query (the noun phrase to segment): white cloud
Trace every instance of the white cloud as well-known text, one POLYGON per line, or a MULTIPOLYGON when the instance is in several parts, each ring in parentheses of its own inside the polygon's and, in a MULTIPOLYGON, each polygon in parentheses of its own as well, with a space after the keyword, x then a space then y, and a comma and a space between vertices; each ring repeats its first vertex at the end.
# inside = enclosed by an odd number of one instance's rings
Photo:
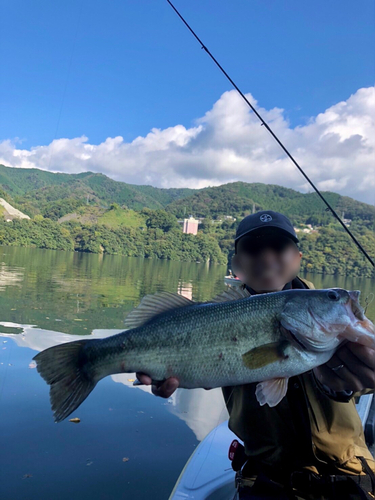
MULTIPOLYGON (((241 98, 234 90, 224 93, 211 109, 190 128, 179 125, 162 130, 153 128, 146 137, 138 137, 128 144, 120 137, 108 138, 99 145, 90 144, 85 136, 72 139, 59 139, 46 146, 36 146, 29 150, 17 149, 17 143, 8 140, 0 143, 0 163, 15 167, 35 167, 48 170, 72 173, 87 171, 101 172, 115 179, 136 184, 149 184, 161 187, 202 187, 236 181, 274 183, 303 191, 308 188, 307 183, 241 98)), ((338 192, 371 203, 375 203, 375 87, 360 89, 345 101, 337 103, 302 126, 291 129, 282 109, 276 108, 269 110, 259 107, 255 99, 248 93, 249 99, 319 188, 338 192)))

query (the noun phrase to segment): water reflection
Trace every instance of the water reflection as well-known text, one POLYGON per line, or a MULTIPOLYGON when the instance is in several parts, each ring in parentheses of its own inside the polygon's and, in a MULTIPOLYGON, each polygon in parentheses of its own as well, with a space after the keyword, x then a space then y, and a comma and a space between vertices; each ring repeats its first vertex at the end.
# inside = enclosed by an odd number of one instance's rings
POLYGON ((4 261, 4 277, 9 281, 23 286, 8 286, 4 294, 0 293, 0 319, 27 324, 35 324, 46 330, 52 329, 51 323, 57 319, 62 321, 58 330, 73 334, 84 334, 91 330, 99 328, 122 328, 123 320, 133 307, 137 305, 144 295, 164 290, 181 293, 194 300, 201 301, 208 300, 219 292, 223 287, 222 278, 226 271, 224 266, 154 260, 116 256, 86 254, 70 252, 57 252, 46 250, 22 248, 10 248, 0 247, 0 261, 4 261))
POLYGON ((177 289, 177 293, 185 297, 190 300, 192 300, 193 294, 193 285, 191 282, 187 283, 180 281, 179 281, 177 289))
MULTIPOLYGON (((40 350, 60 342, 71 340, 77 337, 58 332, 42 330, 31 326, 12 323, 12 327, 21 326, 20 335, 0 334, 0 404, 1 446, 0 467, 2 478, 0 489, 0 500, 32 500, 36 498, 60 500, 82 500, 96 498, 115 500, 122 498, 133 498, 138 500, 163 499, 168 497, 181 470, 197 443, 195 436, 185 423, 171 413, 165 401, 148 394, 143 390, 115 383, 108 377, 101 381, 90 396, 72 416, 80 418, 80 425, 72 424, 67 420, 57 425, 53 421, 48 395, 48 387, 36 371, 31 359, 40 350)), ((117 333, 116 331, 94 332, 93 337, 117 333)), ((10 327, 8 323, 0 326, 0 331, 10 327)))
MULTIPOLYGON (((196 301, 207 301, 224 289, 223 277, 228 273, 224 266, 147 260, 114 256, 104 256, 21 248, 0 248, 0 425, 2 429, 1 448, 8 451, 0 456, 0 469, 6 480, 0 483, 0 500, 51 498, 58 500, 83 500, 91 498, 119 499, 124 497, 140 499, 167 499, 182 468, 197 444, 214 427, 227 417, 220 390, 179 390, 168 400, 154 397, 147 387, 132 387, 133 374, 114 375, 101 381, 90 396, 72 416, 82 418, 78 426, 65 421, 58 425, 54 424, 48 398, 48 387, 30 363, 34 355, 47 347, 87 336, 91 338, 101 338, 123 331, 123 319, 144 295, 164 290, 176 292, 196 301)), ((355 278, 307 275, 317 288, 336 287, 362 290, 362 300, 375 291, 374 281, 355 278)), ((375 300, 366 312, 369 318, 375 321, 375 300)))
MULTIPOLYGON (((201 389, 187 390, 179 388, 165 404, 170 412, 186 423, 196 436, 197 440, 201 441, 212 429, 228 418, 228 416, 220 389, 215 389, 208 391, 201 389)), ((50 330, 44 330, 31 325, 23 325, 7 322, 0 322, 0 337, 11 340, 19 347, 25 347, 37 352, 59 344, 81 339, 83 337, 50 330), (16 335, 2 332, 2 327, 20 328, 20 333, 16 335)), ((135 374, 129 373, 125 374, 117 374, 110 377, 114 382, 122 384, 134 390, 141 390, 153 396, 149 387, 145 386, 133 386, 135 374)), ((99 329, 91 331, 90 338, 104 338, 121 332, 123 330, 104 330, 99 329)), ((46 385, 46 393, 49 391, 46 385)), ((30 369, 36 366, 29 366, 30 369)), ((35 353, 29 358, 34 357, 35 353)))
POLYGON ((228 419, 228 413, 225 406, 221 389, 214 389, 207 391, 203 389, 196 389, 192 390, 179 390, 172 396, 173 400, 170 408, 173 414, 184 421, 194 433, 198 441, 203 440, 206 435, 219 424, 228 419))
MULTIPOLYGON (((64 343, 82 339, 82 336, 73 335, 51 330, 46 330, 38 328, 33 325, 25 325, 8 322, 0 322, 0 336, 2 337, 11 339, 19 347, 26 347, 38 352, 53 346, 64 343), (2 332, 2 326, 7 328, 11 327, 21 329, 20 333, 16 335, 2 332)), ((89 334, 91 338, 104 338, 121 332, 123 330, 94 330, 89 334)))
MULTIPOLYGON (((198 441, 202 441, 209 432, 222 422, 228 419, 228 415, 223 398, 221 389, 213 389, 209 391, 202 389, 178 389, 164 404, 171 413, 187 424, 187 425, 193 432, 198 441)), ((133 381, 136 374, 117 374, 110 376, 112 380, 137 390, 142 390, 154 397, 149 386, 133 386, 133 381)))
POLYGON ((0 264, 0 291, 5 291, 7 286, 21 286, 24 276, 24 269, 19 267, 14 268, 7 265, 2 261, 0 264))

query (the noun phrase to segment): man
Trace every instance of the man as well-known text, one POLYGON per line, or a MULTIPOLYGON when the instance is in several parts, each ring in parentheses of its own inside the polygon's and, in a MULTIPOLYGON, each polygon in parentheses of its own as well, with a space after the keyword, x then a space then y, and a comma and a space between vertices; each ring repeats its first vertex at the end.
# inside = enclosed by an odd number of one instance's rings
MULTIPOLYGON (((353 343, 347 343, 339 348, 333 357, 323 366, 289 380, 287 396, 275 407, 260 406, 255 396, 255 384, 223 388, 224 397, 230 415, 229 428, 243 440, 245 448, 245 464, 238 478, 239 499, 273 499, 350 499, 373 498, 375 489, 374 462, 365 442, 362 426, 355 408, 354 396, 375 390, 375 350, 353 343)), ((232 267, 235 273, 244 283, 250 294, 266 293, 290 289, 314 288, 313 284, 298 277, 302 255, 297 246, 298 240, 292 224, 284 215, 271 211, 263 211, 249 216, 242 220, 237 229, 232 267)), ((153 389, 154 394, 168 398, 178 386, 178 380, 172 377, 153 389)), ((144 384, 151 384, 150 378, 143 374, 136 374, 144 384)))

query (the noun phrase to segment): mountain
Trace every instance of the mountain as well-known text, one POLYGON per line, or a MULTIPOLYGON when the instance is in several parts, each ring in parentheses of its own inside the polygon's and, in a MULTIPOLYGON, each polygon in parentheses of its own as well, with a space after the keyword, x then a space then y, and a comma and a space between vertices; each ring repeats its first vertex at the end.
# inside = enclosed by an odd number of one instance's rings
MULTIPOLYGON (((173 201, 168 205, 167 210, 180 218, 185 214, 191 214, 197 217, 218 218, 228 215, 240 218, 251 213, 255 210, 272 210, 281 212, 290 217, 294 223, 328 224, 334 218, 315 192, 306 194, 276 185, 269 185, 257 183, 250 184, 241 182, 236 182, 215 187, 211 187, 199 190, 187 197, 173 201)), ((375 207, 332 192, 323 192, 325 198, 337 212, 339 216, 352 221, 358 221, 365 226, 373 228, 375 217, 375 207)))
MULTIPOLYGON (((235 182, 219 186, 200 189, 175 188, 165 189, 148 186, 139 186, 113 180, 102 174, 87 172, 76 174, 54 173, 36 169, 25 169, 6 167, 0 164, 0 196, 20 210, 31 216, 41 213, 45 217, 56 220, 87 205, 109 208, 112 203, 116 203, 125 208, 139 211, 144 208, 157 209, 165 209, 179 218, 192 214, 194 217, 219 219, 226 215, 240 218, 256 210, 268 209, 282 212, 291 218, 295 224, 329 224, 332 220, 332 216, 315 192, 306 194, 279 186, 254 183, 235 182)), ((375 207, 332 192, 325 192, 324 196, 341 217, 351 221, 357 221, 368 228, 374 228, 375 207)))
POLYGON ((87 172, 76 174, 53 173, 37 169, 29 169, 13 168, 0 165, 0 186, 7 194, 31 216, 42 212, 47 204, 66 199, 77 200, 81 205, 90 201, 98 204, 109 205, 114 202, 132 209, 140 210, 145 207, 153 209, 162 208, 173 201, 193 194, 196 190, 188 189, 163 189, 150 186, 138 186, 116 181, 102 174, 87 172))

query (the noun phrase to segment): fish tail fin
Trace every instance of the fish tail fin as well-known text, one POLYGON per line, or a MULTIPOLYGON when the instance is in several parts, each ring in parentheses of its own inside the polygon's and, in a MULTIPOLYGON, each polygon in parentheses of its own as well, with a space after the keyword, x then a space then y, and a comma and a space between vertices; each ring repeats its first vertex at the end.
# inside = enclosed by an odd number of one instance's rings
POLYGON ((42 351, 33 358, 37 364, 37 370, 45 381, 50 385, 50 397, 51 405, 54 415, 55 422, 60 422, 69 416, 88 396, 95 387, 97 380, 87 372, 87 368, 84 366, 87 359, 83 349, 91 340, 81 340, 55 346, 42 351))

